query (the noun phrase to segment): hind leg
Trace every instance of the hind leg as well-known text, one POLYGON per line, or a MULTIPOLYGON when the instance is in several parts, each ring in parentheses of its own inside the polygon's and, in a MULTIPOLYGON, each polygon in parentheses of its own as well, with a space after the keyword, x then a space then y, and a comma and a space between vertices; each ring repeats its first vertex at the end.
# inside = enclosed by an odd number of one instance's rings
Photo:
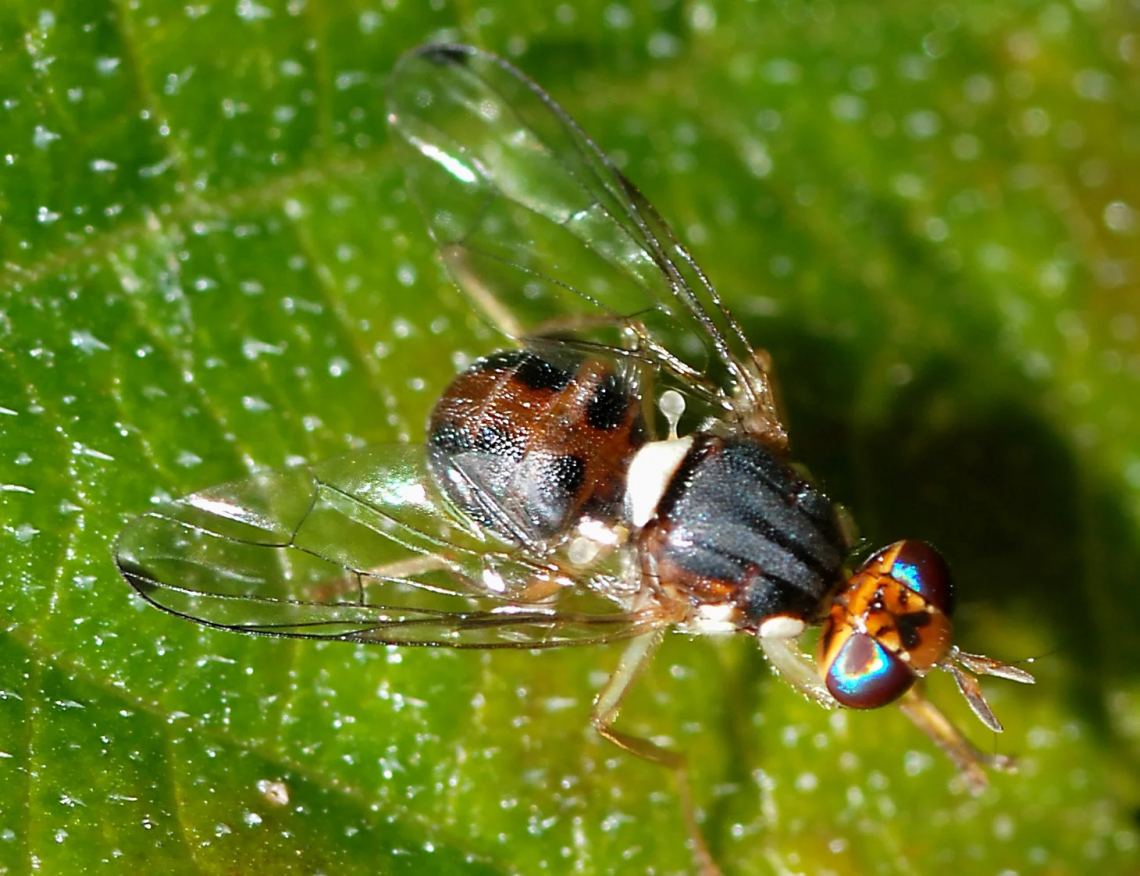
POLYGON ((622 702, 632 685, 653 657, 664 635, 664 630, 656 630, 633 639, 620 659, 617 667, 596 698, 590 720, 601 736, 629 753, 672 770, 676 778, 682 811, 690 837, 690 847, 699 876, 720 876, 720 871, 714 862, 698 825, 692 797, 686 760, 682 753, 666 748, 646 738, 627 734, 614 728, 622 702))

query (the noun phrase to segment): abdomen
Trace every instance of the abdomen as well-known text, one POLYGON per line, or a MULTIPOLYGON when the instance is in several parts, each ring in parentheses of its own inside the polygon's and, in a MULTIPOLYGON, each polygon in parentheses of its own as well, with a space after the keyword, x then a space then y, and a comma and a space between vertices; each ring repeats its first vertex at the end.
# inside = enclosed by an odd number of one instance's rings
POLYGON ((629 459, 646 438, 640 403, 627 380, 608 362, 561 350, 556 357, 528 349, 498 353, 479 361, 452 382, 434 408, 428 422, 429 470, 452 501, 472 520, 519 544, 533 545, 557 539, 586 515, 608 522, 619 515, 629 459))

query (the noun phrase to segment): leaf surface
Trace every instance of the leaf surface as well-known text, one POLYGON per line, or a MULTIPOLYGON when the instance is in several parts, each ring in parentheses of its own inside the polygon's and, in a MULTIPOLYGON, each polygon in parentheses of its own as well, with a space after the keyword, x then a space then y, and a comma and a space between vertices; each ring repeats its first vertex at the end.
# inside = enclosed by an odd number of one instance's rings
POLYGON ((956 3, 922 10, 900 4, 514 4, 47 2, 12 0, 0 14, 0 592, 6 614, 0 652, 0 864, 10 872, 121 872, 124 862, 158 872, 679 873, 691 867, 671 776, 614 750, 585 728, 591 700, 620 653, 615 647, 490 654, 269 641, 205 630, 145 607, 115 573, 109 552, 117 530, 152 503, 265 469, 327 458, 363 443, 421 439, 429 406, 458 368, 497 343, 448 283, 405 191, 384 121, 385 77, 402 51, 436 36, 462 39, 508 56, 564 105, 671 222, 779 371, 797 456, 853 514, 872 544, 913 536, 939 544, 957 574, 961 645, 1007 660, 1035 656, 1036 687, 985 684, 1006 733, 988 740, 945 679, 930 689, 982 746, 1018 756, 1022 768, 973 801, 944 762, 897 712, 825 714, 773 678, 752 642, 670 639, 624 709, 621 726, 687 750, 709 845, 727 873, 1130 873, 1135 871, 1140 647, 1140 450, 1137 234, 1140 230, 1140 53, 1133 12, 1121 4, 956 3))

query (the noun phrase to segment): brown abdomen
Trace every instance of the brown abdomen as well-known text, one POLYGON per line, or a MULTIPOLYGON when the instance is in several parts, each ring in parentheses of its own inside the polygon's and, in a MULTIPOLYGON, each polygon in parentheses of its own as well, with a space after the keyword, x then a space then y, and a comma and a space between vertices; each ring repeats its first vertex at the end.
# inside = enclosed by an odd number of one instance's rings
POLYGON ((428 427, 429 470, 450 499, 476 522, 519 544, 535 545, 565 533, 585 515, 612 521, 620 510, 626 470, 632 453, 646 441, 640 403, 629 384, 610 363, 559 350, 557 358, 530 350, 504 351, 480 360, 451 383, 432 411, 428 427))

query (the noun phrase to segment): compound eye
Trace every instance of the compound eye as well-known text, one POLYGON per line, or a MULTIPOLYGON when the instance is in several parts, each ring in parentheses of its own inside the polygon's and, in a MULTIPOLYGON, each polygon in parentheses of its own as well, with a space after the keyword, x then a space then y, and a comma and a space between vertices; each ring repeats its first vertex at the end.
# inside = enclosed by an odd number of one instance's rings
POLYGON ((904 661, 866 634, 854 632, 843 645, 826 671, 825 680, 827 688, 839 703, 850 708, 865 709, 881 707, 899 698, 914 684, 916 677, 904 661))
POLYGON ((927 543, 917 540, 904 540, 879 553, 876 557, 898 550, 887 574, 918 594, 949 617, 953 609, 953 592, 951 574, 948 566, 937 550, 927 543))

